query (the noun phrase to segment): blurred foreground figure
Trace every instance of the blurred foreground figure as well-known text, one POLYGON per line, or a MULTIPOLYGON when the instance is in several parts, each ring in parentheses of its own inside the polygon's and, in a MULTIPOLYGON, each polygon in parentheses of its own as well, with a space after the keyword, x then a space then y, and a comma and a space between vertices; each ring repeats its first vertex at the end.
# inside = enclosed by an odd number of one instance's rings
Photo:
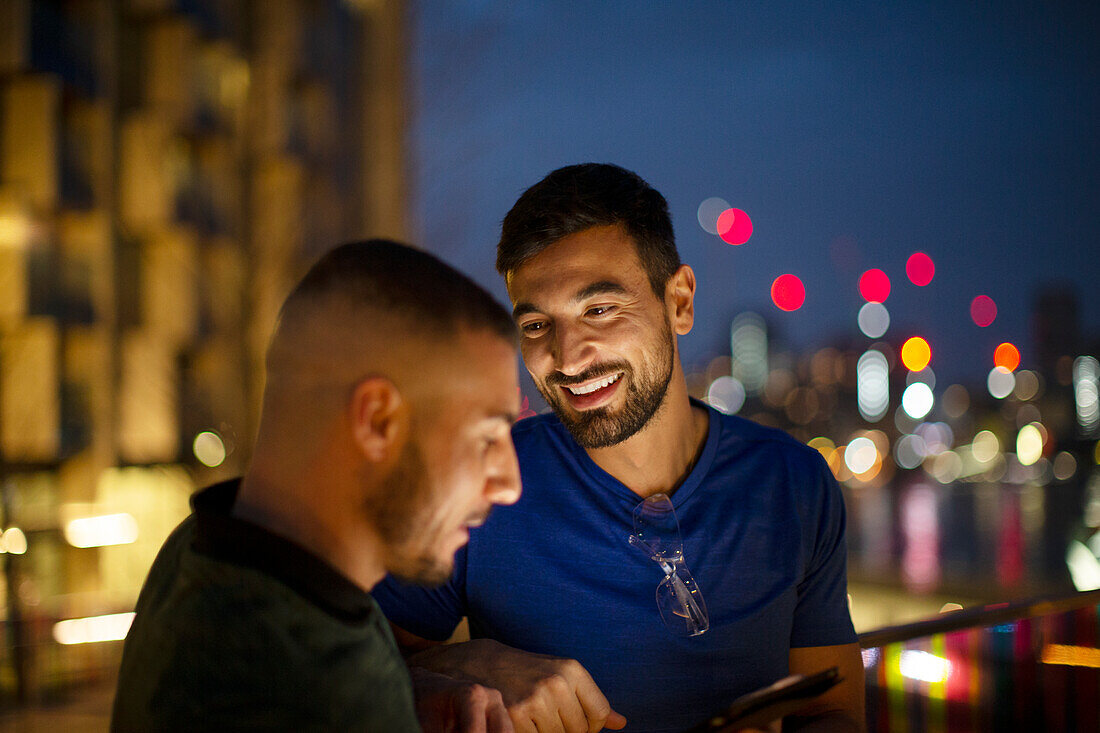
POLYGON ((841 492, 819 452, 780 432, 690 400, 676 341, 693 327, 695 274, 679 260, 666 201, 640 177, 614 165, 586 164, 557 169, 525 192, 504 219, 496 260, 512 301, 526 369, 555 413, 522 420, 512 430, 524 484, 524 496, 513 508, 497 513, 458 556, 455 576, 437 591, 411 588, 386 580, 374 592, 407 649, 421 649, 409 663, 474 680, 500 691, 518 731, 597 731, 602 727, 641 731, 682 731, 718 712, 740 695, 788 675, 838 667, 844 680, 786 726, 858 731, 863 725, 863 668, 846 598, 845 514, 841 492), (441 646, 461 617, 468 616, 472 642, 441 646))
MULTIPOLYGON (((343 245, 320 258, 285 301, 267 357, 267 379, 254 457, 244 477, 207 488, 193 496, 193 514, 172 533, 157 557, 137 603, 135 620, 126 641, 111 727, 118 731, 163 730, 292 729, 395 732, 419 730, 408 672, 384 618, 368 592, 387 572, 414 583, 437 584, 451 576, 454 555, 495 504, 515 503, 521 490, 510 429, 518 408, 515 332, 510 316, 477 285, 432 256, 397 243, 377 240, 343 245)), ((448 718, 456 708, 472 713, 489 730, 512 730, 497 692, 420 672, 417 686, 439 692, 440 708, 420 711, 426 728, 463 727, 465 722, 448 718)))

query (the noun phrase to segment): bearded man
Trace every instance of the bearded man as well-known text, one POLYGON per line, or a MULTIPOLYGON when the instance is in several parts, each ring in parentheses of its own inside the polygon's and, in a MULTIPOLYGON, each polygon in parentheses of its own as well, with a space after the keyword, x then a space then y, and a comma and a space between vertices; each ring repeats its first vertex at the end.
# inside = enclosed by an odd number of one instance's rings
MULTIPOLYGON (((174 531, 158 554, 138 601, 134 623, 126 640, 112 722, 112 730, 312 730, 397 732, 419 731, 409 674, 385 620, 368 591, 387 573, 418 583, 437 584, 452 576, 454 554, 495 505, 515 502, 521 490, 510 430, 518 408, 515 330, 508 313, 477 285, 433 256, 398 243, 376 240, 342 245, 321 258, 285 300, 267 356, 267 377, 255 450, 244 477, 213 486, 193 496, 193 514, 174 531)), ((426 728, 512 729, 498 693, 470 683, 455 684, 436 675, 418 672, 418 686, 436 691, 434 707, 419 710, 426 728), (457 714, 473 714, 472 725, 457 714)))
POLYGON ((374 590, 412 664, 500 689, 517 731, 681 731, 719 711, 738 696, 792 673, 813 673, 836 665, 845 680, 784 725, 809 729, 858 730, 863 727, 862 663, 847 605, 844 501, 838 486, 819 453, 777 430, 719 412, 689 397, 676 340, 693 326, 695 275, 677 254, 666 201, 640 177, 615 165, 587 164, 557 169, 525 192, 504 219, 496 263, 510 294, 526 367, 554 413, 520 421, 513 431, 525 492, 518 505, 496 514, 459 555, 453 579, 436 590, 413 589, 387 579, 374 590), (464 616, 468 617, 471 641, 441 646, 464 616))

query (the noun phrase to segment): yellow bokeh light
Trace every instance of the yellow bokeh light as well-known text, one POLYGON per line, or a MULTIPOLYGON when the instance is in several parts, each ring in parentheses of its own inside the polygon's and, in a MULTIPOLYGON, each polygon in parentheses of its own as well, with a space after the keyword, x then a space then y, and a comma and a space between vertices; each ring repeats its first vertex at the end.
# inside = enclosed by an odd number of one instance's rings
POLYGON ((15 555, 21 555, 26 553, 28 549, 28 542, 25 534, 19 527, 12 527, 0 534, 0 553, 7 553, 15 555))
POLYGON ((1044 664, 1100 668, 1100 649, 1071 645, 1048 644, 1043 647, 1041 658, 1044 664))
POLYGON ((1021 428, 1018 434, 1016 443, 1018 460, 1023 465, 1028 466, 1037 462, 1042 455, 1043 445, 1043 436, 1033 422, 1021 428))
POLYGON ((67 542, 75 547, 82 548, 99 547, 134 543, 138 537, 138 526, 133 516, 127 513, 118 513, 95 516, 83 517, 71 520, 65 525, 63 533, 67 542))
POLYGON ((55 624, 53 628, 53 637, 59 644, 68 645, 123 640, 126 636, 131 625, 135 614, 131 612, 64 620, 55 624))
POLYGON ((908 339, 902 347, 901 352, 902 361, 906 368, 913 372, 918 372, 927 367, 931 359, 931 350, 930 346, 926 340, 920 337, 915 336, 908 339))
POLYGON ((828 461, 836 447, 832 440, 823 436, 819 436, 809 440, 808 445, 816 450, 828 461))

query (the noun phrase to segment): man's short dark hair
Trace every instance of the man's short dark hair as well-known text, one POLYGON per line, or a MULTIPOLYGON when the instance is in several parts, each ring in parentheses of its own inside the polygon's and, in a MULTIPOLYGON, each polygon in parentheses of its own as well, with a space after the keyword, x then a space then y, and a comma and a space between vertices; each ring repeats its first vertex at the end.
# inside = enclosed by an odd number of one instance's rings
POLYGON ((586 163, 559 168, 526 190, 504 218, 496 263, 497 270, 506 278, 527 260, 562 238, 596 226, 621 224, 634 241, 639 259, 658 298, 663 298, 665 285, 680 265, 667 203, 663 196, 635 173, 611 164, 586 163))
POLYGON ((444 335, 454 332, 459 325, 475 329, 486 329, 514 344, 517 338, 515 325, 509 313, 484 289, 468 277, 429 253, 392 240, 371 239, 343 244, 331 250, 316 261, 288 297, 282 308, 283 314, 294 308, 292 304, 334 295, 409 323, 414 331, 444 335))

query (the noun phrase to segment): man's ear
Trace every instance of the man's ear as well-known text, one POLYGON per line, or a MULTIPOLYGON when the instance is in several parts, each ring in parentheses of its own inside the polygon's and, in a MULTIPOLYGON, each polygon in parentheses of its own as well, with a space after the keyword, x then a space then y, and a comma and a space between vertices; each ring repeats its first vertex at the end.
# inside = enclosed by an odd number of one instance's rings
POLYGON ((394 383, 385 377, 371 376, 358 383, 354 390, 350 405, 352 430, 355 443, 366 459, 377 463, 385 462, 398 456, 408 435, 410 418, 408 406, 394 383))
POLYGON ((690 266, 683 264, 675 271, 666 284, 665 293, 665 301, 669 311, 670 322, 675 333, 679 335, 685 335, 692 330, 694 319, 694 296, 696 284, 694 273, 690 266))

